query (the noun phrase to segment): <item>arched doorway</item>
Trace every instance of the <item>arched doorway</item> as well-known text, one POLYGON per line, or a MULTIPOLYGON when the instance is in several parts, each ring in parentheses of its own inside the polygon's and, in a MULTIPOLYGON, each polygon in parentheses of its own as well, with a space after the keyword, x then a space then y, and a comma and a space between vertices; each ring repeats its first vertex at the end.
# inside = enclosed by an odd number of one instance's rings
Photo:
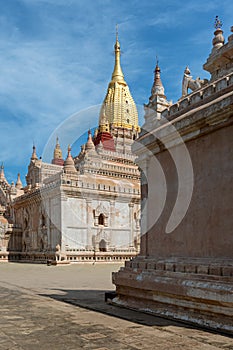
POLYGON ((106 252, 107 250, 107 244, 105 240, 103 238, 99 243, 99 251, 102 252, 106 252))

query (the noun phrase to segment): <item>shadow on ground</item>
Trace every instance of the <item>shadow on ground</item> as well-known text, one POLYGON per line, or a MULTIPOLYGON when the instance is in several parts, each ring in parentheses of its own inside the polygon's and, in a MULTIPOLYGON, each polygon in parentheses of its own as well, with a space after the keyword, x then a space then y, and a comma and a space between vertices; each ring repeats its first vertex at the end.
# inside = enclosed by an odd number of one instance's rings
POLYGON ((142 325, 151 326, 173 326, 193 329, 197 327, 180 322, 178 322, 160 317, 137 311, 118 306, 113 305, 105 302, 105 291, 101 290, 69 290, 59 289, 59 294, 39 294, 42 296, 49 297, 53 299, 74 305, 79 307, 98 312, 112 316, 142 325))

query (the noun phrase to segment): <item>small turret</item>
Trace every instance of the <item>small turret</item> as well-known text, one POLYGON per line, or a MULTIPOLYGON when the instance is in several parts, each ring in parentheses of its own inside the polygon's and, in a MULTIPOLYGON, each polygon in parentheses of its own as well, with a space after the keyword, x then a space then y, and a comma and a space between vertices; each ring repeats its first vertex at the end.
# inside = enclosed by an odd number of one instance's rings
POLYGON ((151 91, 151 95, 149 99, 149 103, 148 104, 144 104, 145 116, 144 114, 145 122, 145 123, 143 127, 147 130, 148 130, 154 127, 154 123, 159 120, 160 120, 162 111, 167 108, 171 105, 171 102, 168 102, 166 98, 163 85, 161 80, 160 73, 160 68, 158 63, 158 59, 156 57, 156 66, 154 72, 154 80, 151 91))
POLYGON ((16 187, 15 185, 16 189, 21 190, 23 186, 20 178, 20 174, 19 172, 17 176, 16 187))
POLYGON ((166 96, 164 94, 164 88, 161 80, 160 73, 160 68, 158 64, 158 60, 157 60, 155 69, 154 74, 154 82, 151 91, 151 96, 152 100, 154 95, 159 95, 166 98, 166 96))
POLYGON ((103 150, 103 144, 101 140, 100 140, 97 146, 97 150, 100 151, 98 150, 103 150))
MULTIPOLYGON (((212 41, 213 47, 209 56, 206 62, 202 67, 211 74, 210 82, 212 82, 223 77, 224 76, 229 74, 233 72, 233 33, 228 38, 228 42, 225 43, 225 40, 223 36, 222 23, 218 16, 216 16, 214 26, 215 30, 214 33, 214 37, 212 41)), ((231 32, 233 32, 232 28, 231 26, 231 32)))
POLYGON ((90 129, 88 132, 88 138, 87 142, 85 146, 85 150, 88 152, 89 151, 95 151, 95 146, 92 139, 92 135, 90 129))
POLYGON ((56 139, 56 145, 54 151, 54 156, 52 162, 52 164, 63 166, 64 164, 64 160, 62 156, 62 151, 60 146, 58 136, 56 139))
POLYGON ((33 150, 31 158, 32 161, 38 160, 38 158, 36 152, 36 148, 34 144, 33 146, 33 150))
POLYGON ((67 173, 77 173, 77 170, 76 170, 73 158, 71 154, 71 148, 69 144, 68 148, 68 152, 67 157, 64 163, 64 172, 67 173))

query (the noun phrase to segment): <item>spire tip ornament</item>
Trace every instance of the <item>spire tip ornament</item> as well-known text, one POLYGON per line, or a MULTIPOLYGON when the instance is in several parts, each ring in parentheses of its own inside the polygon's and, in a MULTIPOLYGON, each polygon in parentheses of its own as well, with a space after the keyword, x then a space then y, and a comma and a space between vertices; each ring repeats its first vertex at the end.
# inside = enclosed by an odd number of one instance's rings
POLYGON ((116 41, 118 41, 118 24, 116 24, 116 41))
POLYGON ((217 29, 221 28, 223 24, 221 20, 220 20, 218 16, 216 16, 215 19, 214 24, 214 28, 217 29))
POLYGON ((114 48, 115 50, 115 63, 114 70, 112 76, 112 82, 120 82, 118 81, 125 83, 124 78, 124 76, 121 68, 120 61, 121 50, 120 49, 120 44, 118 38, 118 25, 116 25, 116 40, 114 48))

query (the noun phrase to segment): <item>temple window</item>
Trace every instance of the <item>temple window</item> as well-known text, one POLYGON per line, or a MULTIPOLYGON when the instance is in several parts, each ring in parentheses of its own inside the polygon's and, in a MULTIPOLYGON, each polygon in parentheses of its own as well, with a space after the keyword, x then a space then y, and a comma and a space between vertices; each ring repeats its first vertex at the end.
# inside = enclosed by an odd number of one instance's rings
POLYGON ((101 213, 98 218, 98 224, 100 225, 104 225, 104 215, 101 213))

